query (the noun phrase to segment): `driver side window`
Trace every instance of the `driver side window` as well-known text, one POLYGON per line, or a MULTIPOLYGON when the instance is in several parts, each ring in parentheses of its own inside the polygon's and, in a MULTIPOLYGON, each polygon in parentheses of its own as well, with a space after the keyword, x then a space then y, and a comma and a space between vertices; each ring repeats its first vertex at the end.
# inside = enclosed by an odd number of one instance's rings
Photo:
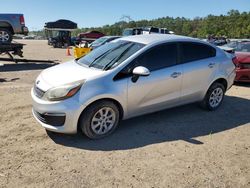
POLYGON ((127 77, 132 76, 132 72, 135 67, 140 66, 146 67, 150 72, 173 66, 177 64, 177 43, 167 43, 169 44, 165 44, 154 47, 151 49, 145 52, 141 55, 138 57, 121 71, 120 73, 115 76, 114 80, 121 79, 127 77))
POLYGON ((151 50, 150 50, 142 55, 138 58, 137 59, 138 66, 142 66, 145 67, 151 71, 153 71, 176 65, 177 61, 177 44, 175 43, 171 43, 169 44, 164 44, 156 47, 151 50))

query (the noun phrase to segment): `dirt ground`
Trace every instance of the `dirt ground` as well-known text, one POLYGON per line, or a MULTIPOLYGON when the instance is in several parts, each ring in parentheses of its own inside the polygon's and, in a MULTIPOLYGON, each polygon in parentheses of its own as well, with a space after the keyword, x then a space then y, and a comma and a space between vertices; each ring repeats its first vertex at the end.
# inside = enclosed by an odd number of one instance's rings
MULTIPOLYGON (((73 135, 52 134, 45 131, 33 118, 31 112, 31 102, 30 89, 41 70, 52 65, 28 63, 15 65, 14 63, 0 62, 6 64, 0 67, 0 187, 105 187, 140 187, 144 188, 189 187, 230 187, 235 188, 250 187, 250 85, 248 84, 234 86, 228 91, 223 105, 215 112, 209 112, 202 110, 194 104, 163 111, 123 121, 115 133, 104 139, 93 141, 88 139, 81 134, 73 135)), ((66 55, 66 49, 54 49, 47 45, 45 41, 27 41, 20 41, 25 43, 24 54, 25 58, 33 59, 58 60, 62 62, 74 58, 66 55)))

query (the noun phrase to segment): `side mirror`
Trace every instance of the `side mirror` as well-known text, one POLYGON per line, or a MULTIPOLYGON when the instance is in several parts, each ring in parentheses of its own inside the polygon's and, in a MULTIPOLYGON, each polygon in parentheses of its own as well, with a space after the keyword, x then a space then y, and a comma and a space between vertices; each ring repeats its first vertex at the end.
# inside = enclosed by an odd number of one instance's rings
POLYGON ((148 76, 150 75, 150 71, 146 68, 142 66, 137 66, 139 67, 134 68, 132 72, 133 74, 132 78, 132 82, 134 82, 134 83, 138 80, 140 76, 148 76))
POLYGON ((146 68, 142 66, 139 66, 133 69, 133 75, 142 76, 149 76, 150 75, 150 71, 146 68))

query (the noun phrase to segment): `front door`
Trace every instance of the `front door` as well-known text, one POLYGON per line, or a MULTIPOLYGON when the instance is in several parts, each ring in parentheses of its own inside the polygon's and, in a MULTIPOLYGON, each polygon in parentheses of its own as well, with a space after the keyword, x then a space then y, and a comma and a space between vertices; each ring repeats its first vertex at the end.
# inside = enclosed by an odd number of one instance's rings
POLYGON ((151 72, 149 76, 145 77, 141 76, 136 82, 132 82, 131 78, 128 78, 128 116, 130 117, 159 110, 178 105, 180 98, 182 78, 182 65, 177 65, 177 46, 174 42, 169 44, 164 44, 157 46, 150 50, 145 52, 140 56, 132 63, 133 67, 142 66, 147 68, 151 72))

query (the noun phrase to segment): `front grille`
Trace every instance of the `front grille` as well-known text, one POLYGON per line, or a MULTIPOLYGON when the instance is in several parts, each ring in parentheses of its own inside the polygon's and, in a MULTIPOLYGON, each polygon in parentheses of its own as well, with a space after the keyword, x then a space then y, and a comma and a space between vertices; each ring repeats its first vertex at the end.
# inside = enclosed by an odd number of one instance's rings
POLYGON ((34 86, 34 93, 38 98, 42 98, 45 92, 40 89, 36 86, 34 86))
POLYGON ((51 114, 47 115, 49 114, 42 114, 34 110, 33 111, 35 116, 42 122, 49 125, 56 126, 63 126, 65 122, 66 117, 65 114, 56 115, 55 113, 55 115, 51 114))

